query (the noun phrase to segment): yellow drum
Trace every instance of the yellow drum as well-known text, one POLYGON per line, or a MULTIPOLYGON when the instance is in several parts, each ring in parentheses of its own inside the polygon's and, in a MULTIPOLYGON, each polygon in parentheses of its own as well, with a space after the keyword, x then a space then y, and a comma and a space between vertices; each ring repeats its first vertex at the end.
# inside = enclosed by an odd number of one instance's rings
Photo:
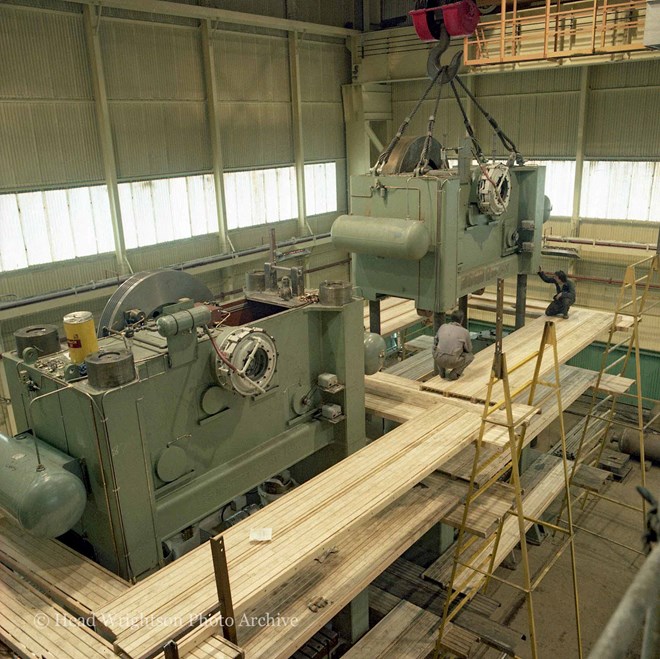
POLYGON ((91 312, 85 311, 78 311, 66 315, 63 319, 65 333, 69 350, 69 355, 72 362, 76 364, 81 364, 89 354, 98 351, 98 343, 96 335, 93 316, 91 312))

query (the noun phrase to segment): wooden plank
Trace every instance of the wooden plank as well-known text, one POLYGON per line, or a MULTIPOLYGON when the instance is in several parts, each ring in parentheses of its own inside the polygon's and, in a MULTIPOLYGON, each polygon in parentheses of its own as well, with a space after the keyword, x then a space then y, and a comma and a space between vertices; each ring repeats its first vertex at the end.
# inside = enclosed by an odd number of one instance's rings
MULTIPOLYGON (((465 527, 469 532, 480 537, 485 538, 495 532, 500 521, 511 508, 513 500, 513 493, 512 488, 495 483, 492 487, 479 496, 472 504, 469 509, 465 527)), ((462 525, 465 505, 462 505, 441 519, 446 524, 459 529, 462 525)))
POLYGON ((408 352, 416 352, 421 350, 432 349, 434 344, 434 337, 429 335, 422 335, 404 343, 404 350, 408 352))
POLYGON ((424 349, 411 356, 385 369, 385 373, 413 380, 422 381, 426 380, 435 375, 434 361, 431 353, 431 349, 424 349))
POLYGON ((603 373, 599 384, 597 388, 600 391, 611 394, 622 394, 628 391, 635 382, 634 379, 624 377, 620 375, 615 375, 607 373, 603 373))
POLYGON ((306 569, 298 573, 270 595, 245 612, 246 619, 277 613, 283 618, 296 617, 296 624, 266 627, 252 626, 239 628, 240 643, 248 657, 267 657, 271 659, 286 659, 324 625, 426 532, 445 514, 459 504, 465 486, 445 482, 444 487, 437 487, 432 483, 427 487, 416 486, 395 502, 369 520, 365 520, 335 540, 336 552, 331 553, 323 562, 316 561, 306 569), (307 607, 310 602, 316 601, 320 596, 329 602, 315 613, 307 607))
MULTIPOLYGON (((526 429, 523 447, 527 445, 555 420, 559 415, 555 391, 546 387, 539 387, 533 403, 541 410, 540 414, 531 416, 526 429)), ((593 383, 597 373, 563 364, 560 368, 560 388, 562 409, 565 409, 581 396, 593 383)), ((468 481, 471 476, 475 450, 475 446, 471 445, 439 468, 441 471, 453 477, 468 481)), ((505 467, 511 458, 508 450, 492 461, 477 477, 475 482, 480 486, 505 467)), ((487 442, 482 447, 483 462, 493 457, 497 451, 497 447, 508 441, 508 431, 498 433, 490 432, 486 435, 487 442)), ((519 399, 527 400, 528 392, 519 395, 519 399)))
MULTIPOLYGON (((435 392, 421 390, 422 384, 388 373, 380 372, 370 376, 365 376, 365 390, 368 394, 380 397, 385 400, 398 401, 427 409, 435 405, 439 402, 456 406, 480 416, 483 414, 484 404, 469 401, 459 398, 441 396, 435 392)), ((513 406, 514 423, 518 423, 538 412, 538 407, 516 402, 513 406)), ((506 414, 502 411, 497 411, 490 414, 489 419, 494 423, 506 423, 506 414)))
MULTIPOLYGON (((339 534, 393 502, 445 461, 472 441, 479 425, 479 418, 454 406, 438 403, 433 411, 394 430, 250 517, 249 524, 237 524, 224 534, 235 609, 245 610, 325 552, 339 534), (273 528, 273 540, 269 543, 251 543, 248 530, 254 526, 273 528)), ((112 624, 110 631, 118 636, 115 646, 130 655, 143 656, 160 648, 172 635, 186 629, 185 623, 168 628, 123 625, 126 619, 148 620, 152 614, 183 621, 218 607, 209 548, 202 546, 138 584, 101 611, 112 624)))
MULTIPOLYGON (((404 600, 399 602, 392 611, 344 655, 345 659, 390 659, 394 656, 398 659, 425 659, 429 653, 433 651, 437 634, 437 628, 440 621, 439 617, 404 600)), ((452 637, 462 650, 467 646, 467 637, 461 633, 452 637)))
MULTIPOLYGON (((434 614, 441 618, 445 599, 445 591, 436 584, 421 577, 422 567, 399 558, 381 575, 369 587, 370 606, 384 617, 402 599, 434 614)), ((479 593, 459 612, 454 621, 455 625, 474 633, 484 642, 512 656, 520 654, 521 641, 525 639, 525 635, 488 619, 499 607, 499 603, 479 593)))
POLYGON ((608 481, 612 480, 612 475, 610 472, 582 463, 577 468, 572 481, 572 484, 583 489, 597 493, 601 492, 605 487, 608 481))
MULTIPOLYGON (((509 372, 531 354, 539 349, 544 323, 549 320, 555 323, 557 338, 557 348, 560 364, 565 362, 599 337, 611 324, 612 314, 605 312, 575 307, 568 320, 543 317, 536 319, 503 339, 503 350, 506 355, 509 372)), ((421 386, 425 390, 430 390, 471 400, 486 400, 488 381, 495 349, 493 345, 475 354, 475 360, 458 381, 448 381, 436 376, 421 386)), ((509 374, 510 386, 513 391, 531 380, 535 366, 535 360, 531 360, 509 374)), ((553 368, 552 349, 546 349, 541 370, 541 376, 547 375, 553 368)), ((501 382, 494 389, 494 399, 499 400, 503 398, 501 382)))
POLYGON ((36 537, 22 529, 6 518, 0 516, 0 562, 22 575, 35 586, 47 593, 56 602, 75 615, 88 618, 97 610, 125 592, 130 588, 130 584, 114 574, 56 540, 36 537))
POLYGON ((441 644, 444 649, 460 659, 468 659, 479 641, 479 638, 471 632, 460 627, 452 622, 448 622, 445 626, 441 644))
MULTIPOLYGON (((523 498, 524 514, 538 519, 564 488, 564 482, 562 461, 555 456, 543 455, 532 463, 521 477, 521 484, 525 491, 523 498)), ((495 560, 495 567, 499 566, 504 559, 519 542, 518 521, 516 515, 510 515, 504 522, 500 542, 495 560)), ((454 550, 450 549, 424 572, 423 577, 445 586, 449 585, 454 557, 454 550)), ((494 537, 487 539, 477 539, 469 549, 469 557, 464 557, 461 562, 477 565, 486 561, 492 549, 494 537)), ((479 587, 484 580, 483 576, 469 569, 462 572, 454 581, 454 589, 463 592, 479 587)), ((530 529, 533 523, 525 521, 525 529, 530 529)))
POLYGON ((112 658, 116 656, 108 643, 38 591, 6 567, 0 564, 0 639, 18 655, 27 659, 38 657, 53 658, 66 657, 74 659, 112 658))

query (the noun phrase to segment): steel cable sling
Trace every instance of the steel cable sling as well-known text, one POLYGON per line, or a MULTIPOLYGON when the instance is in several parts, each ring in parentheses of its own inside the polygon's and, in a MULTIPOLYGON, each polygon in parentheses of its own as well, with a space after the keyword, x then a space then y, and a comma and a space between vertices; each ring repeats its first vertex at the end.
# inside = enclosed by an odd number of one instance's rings
POLYGON ((443 69, 439 69, 427 87, 423 95, 417 102, 413 110, 404 120, 388 146, 380 155, 371 171, 377 175, 381 174, 383 168, 387 163, 394 149, 410 123, 440 76, 443 69))
MULTIPOLYGON (((514 154, 515 162, 520 165, 524 165, 524 158, 519 152, 515 144, 503 131, 499 126, 497 122, 483 107, 457 74, 455 79, 473 103, 486 119, 493 129, 504 147, 509 153, 514 154)), ((458 101, 458 96, 454 88, 454 94, 458 101)), ((452 89, 454 87, 453 80, 452 82, 452 89)), ((463 117, 467 120, 465 113, 463 117)))

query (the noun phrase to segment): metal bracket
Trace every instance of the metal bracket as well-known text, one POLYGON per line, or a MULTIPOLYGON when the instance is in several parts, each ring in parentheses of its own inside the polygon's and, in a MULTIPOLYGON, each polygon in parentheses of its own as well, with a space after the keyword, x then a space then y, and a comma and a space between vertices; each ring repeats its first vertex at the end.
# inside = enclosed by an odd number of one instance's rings
POLYGON ((221 615, 221 621, 224 638, 237 645, 237 633, 236 629, 234 611, 229 578, 224 537, 222 535, 210 539, 210 543, 221 615))

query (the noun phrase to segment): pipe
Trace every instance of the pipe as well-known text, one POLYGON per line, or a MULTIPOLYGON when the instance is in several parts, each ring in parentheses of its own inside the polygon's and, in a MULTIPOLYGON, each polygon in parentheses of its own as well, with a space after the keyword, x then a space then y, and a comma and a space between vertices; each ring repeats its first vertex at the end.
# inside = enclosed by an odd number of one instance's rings
POLYGON ((644 243, 621 242, 613 241, 604 241, 600 240, 583 238, 545 235, 544 234, 543 241, 550 242, 576 244, 605 247, 614 247, 630 249, 636 249, 646 251, 655 251, 655 246, 644 243))
MULTIPOLYGON (((618 447, 621 452, 635 457, 639 459, 640 455, 639 431, 627 428, 624 431, 618 441, 618 447)), ((660 435, 653 433, 644 433, 644 449, 645 459, 660 463, 660 435)))
MULTIPOLYGON (((617 280, 610 278, 589 277, 585 276, 575 275, 570 275, 570 279, 577 281, 588 281, 598 283, 604 283, 604 284, 621 286, 624 282, 621 280, 617 280)), ((660 290, 660 285, 656 284, 650 284, 649 287, 651 289, 656 289, 660 290)))
POLYGON ((658 593, 660 589, 660 545, 656 545, 641 567, 590 654, 588 659, 619 659, 625 656, 630 645, 637 634, 645 619, 649 617, 647 611, 654 615, 658 593))
MULTIPOLYGON (((50 300, 66 297, 104 288, 119 286, 132 275, 123 275, 112 278, 86 284, 62 291, 56 291, 14 300, 0 304, 0 311, 27 306, 50 300)), ((229 254, 218 255, 192 260, 176 265, 173 269, 185 270, 200 266, 232 260, 237 258, 270 251, 270 245, 266 245, 243 250, 229 254)), ((295 238, 278 243, 278 247, 286 247, 329 237, 331 233, 324 233, 302 238, 295 238)))

